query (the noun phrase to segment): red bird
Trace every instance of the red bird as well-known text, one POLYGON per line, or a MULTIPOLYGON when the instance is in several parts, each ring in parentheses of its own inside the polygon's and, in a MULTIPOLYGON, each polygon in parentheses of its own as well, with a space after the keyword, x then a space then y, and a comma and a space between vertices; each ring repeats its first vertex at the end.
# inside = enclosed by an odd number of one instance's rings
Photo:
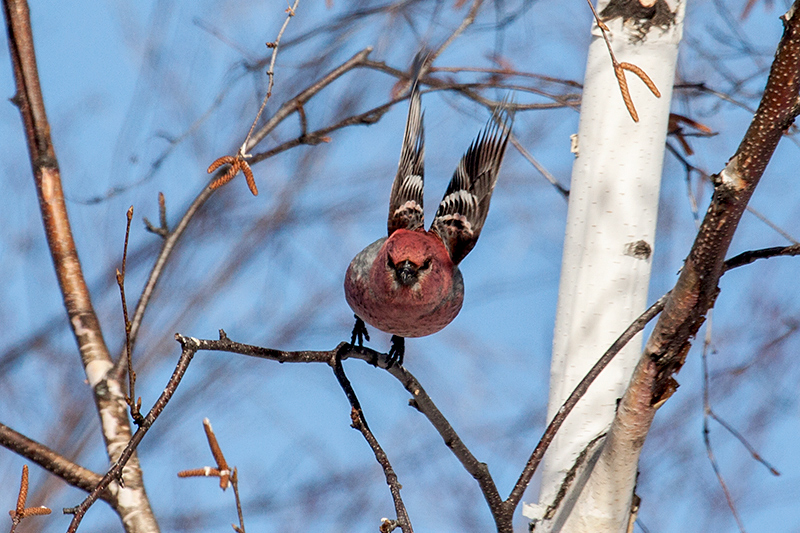
POLYGON ((424 230, 423 196, 424 136, 419 83, 415 77, 411 90, 409 109, 398 170, 391 192, 388 222, 388 237, 380 238, 355 256, 348 268, 344 283, 346 300, 355 313, 356 322, 350 344, 369 338, 363 321, 385 332, 393 334, 387 367, 403 363, 404 337, 423 337, 441 330, 457 316, 462 306, 464 291, 463 277, 457 265, 474 247, 484 224, 511 130, 513 115, 505 104, 498 107, 461 160, 450 182, 429 230, 424 230))

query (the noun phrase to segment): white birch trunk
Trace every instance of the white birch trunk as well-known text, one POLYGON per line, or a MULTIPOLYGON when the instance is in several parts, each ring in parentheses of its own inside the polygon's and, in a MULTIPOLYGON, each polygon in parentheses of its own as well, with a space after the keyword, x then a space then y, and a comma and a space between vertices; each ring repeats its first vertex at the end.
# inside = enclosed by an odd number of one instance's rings
MULTIPOLYGON (((595 24, 588 57, 572 178, 553 347, 548 423, 577 384, 628 325, 645 310, 655 232, 660 183, 676 58, 682 31, 684 0, 672 0, 669 7, 676 15, 674 24, 667 29, 654 26, 643 36, 619 18, 607 21, 617 61, 637 64, 652 78, 662 95, 657 99, 633 73, 625 72, 630 92, 641 121, 634 123, 625 107, 602 34, 595 24)), ((626 461, 631 468, 610 468, 603 457, 620 455, 604 449, 605 439, 595 440, 589 450, 587 445, 608 429, 641 351, 642 336, 637 336, 601 374, 559 431, 545 456, 539 504, 526 506, 525 516, 541 521, 551 505, 559 509, 551 519, 538 523, 535 531, 604 532, 625 531, 635 481, 637 457, 626 461), (556 500, 566 475, 583 451, 583 471, 578 471, 569 484, 570 493, 556 500)), ((598 12, 608 4, 602 1, 598 12)))

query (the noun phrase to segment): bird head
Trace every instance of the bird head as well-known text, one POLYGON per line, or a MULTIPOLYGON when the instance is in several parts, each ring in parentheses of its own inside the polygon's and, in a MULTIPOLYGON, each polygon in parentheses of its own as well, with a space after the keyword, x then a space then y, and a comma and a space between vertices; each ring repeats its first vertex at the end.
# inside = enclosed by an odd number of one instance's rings
POLYGON ((435 259, 443 255, 444 249, 440 241, 423 231, 398 230, 391 235, 386 244, 386 265, 395 282, 403 287, 414 288, 428 274, 435 259), (437 244, 442 250, 434 249, 437 244))

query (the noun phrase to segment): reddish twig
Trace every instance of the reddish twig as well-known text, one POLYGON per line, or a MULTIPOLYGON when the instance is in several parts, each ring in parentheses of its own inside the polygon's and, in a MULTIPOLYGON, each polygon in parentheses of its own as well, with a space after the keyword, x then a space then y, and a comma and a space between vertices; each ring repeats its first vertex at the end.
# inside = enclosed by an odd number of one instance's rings
POLYGON ((23 465, 20 487, 16 506, 14 510, 9 511, 12 521, 12 525, 10 533, 14 533, 19 523, 24 519, 33 516, 49 515, 52 511, 48 508, 43 506, 29 508, 25 507, 28 493, 28 469, 27 465, 23 465))
POLYGON ((164 194, 160 191, 158 195, 159 215, 159 227, 155 227, 146 217, 143 217, 146 229, 151 232, 165 238, 169 235, 169 228, 167 222, 166 206, 164 194))
POLYGON ((130 337, 131 329, 125 293, 125 280, 130 229, 133 213, 133 205, 127 211, 127 220, 121 269, 116 270, 116 279, 120 292, 123 314, 126 342, 125 344, 127 365, 129 381, 129 392, 126 396, 126 402, 130 409, 131 415, 134 421, 137 425, 141 425, 143 418, 140 412, 141 406, 141 398, 135 401, 135 387, 136 375, 133 369, 132 360, 131 342, 130 337))
POLYGON ((657 98, 661 96, 660 92, 653 81, 649 77, 641 68, 633 64, 625 62, 619 62, 616 58, 610 40, 607 35, 610 30, 606 24, 601 20, 591 1, 587 0, 608 50, 609 54, 622 96, 624 102, 634 122, 638 122, 639 118, 629 91, 627 81, 625 75, 626 70, 632 72, 639 77, 657 98))
POLYGON ((208 417, 203 420, 204 429, 211 452, 217 467, 205 467, 181 471, 177 474, 179 478, 196 477, 217 477, 220 481, 220 487, 224 492, 229 485, 232 486, 236 505, 239 522, 239 526, 233 525, 233 529, 239 533, 245 533, 245 529, 241 504, 238 488, 238 472, 236 468, 231 469, 228 464, 220 447, 208 417))

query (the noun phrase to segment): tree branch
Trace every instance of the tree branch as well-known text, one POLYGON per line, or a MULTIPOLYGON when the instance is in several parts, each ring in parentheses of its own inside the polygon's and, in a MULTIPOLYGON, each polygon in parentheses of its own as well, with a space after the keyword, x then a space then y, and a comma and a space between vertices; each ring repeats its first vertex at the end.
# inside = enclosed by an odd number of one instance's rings
MULTIPOLYGON (((101 476, 96 473, 68 460, 60 454, 46 446, 27 437, 0 423, 0 445, 24 457, 60 478, 70 485, 89 492, 100 482, 101 476)), ((99 494, 99 498, 109 503, 113 504, 114 499, 108 491, 103 491, 99 494)))
POLYGON ((356 358, 385 369, 398 380, 412 396, 412 405, 420 411, 431 423, 443 439, 445 443, 466 469, 478 482, 500 531, 512 531, 508 529, 501 529, 499 524, 507 522, 510 528, 510 517, 502 516, 502 500, 485 463, 479 462, 472 454, 414 376, 404 368, 396 365, 387 370, 388 355, 365 347, 354 347, 344 341, 331 351, 282 351, 234 342, 229 339, 222 329, 219 340, 210 340, 190 338, 177 334, 175 338, 185 346, 194 346, 196 350, 220 351, 273 360, 283 363, 324 363, 329 364, 336 356, 341 360, 356 358))
POLYGON ((413 533, 413 529, 406 509, 400 494, 401 486, 386 454, 369 428, 358 399, 344 371, 341 361, 341 353, 348 348, 348 345, 340 345, 341 349, 337 350, 329 362, 340 385, 344 391, 351 405, 351 413, 352 427, 360 431, 369 445, 382 468, 393 499, 397 516, 396 524, 389 523, 386 529, 391 531, 395 525, 399 526, 404 533, 413 533))
POLYGON ((543 435, 530 457, 520 477, 511 492, 508 498, 503 504, 508 512, 512 514, 519 502, 546 450, 566 418, 592 383, 601 372, 633 337, 641 331, 663 308, 670 293, 667 293, 654 303, 630 325, 601 357, 578 384, 559 410, 546 429, 543 435))
MULTIPOLYGON (((204 187, 195 198, 172 230, 163 235, 164 241, 137 303, 131 323, 131 351, 135 344, 144 315, 159 280, 177 244, 192 220, 199 210, 213 194, 214 190, 204 187)), ((254 133, 247 145, 247 151, 251 150, 295 110, 309 99, 340 77, 365 61, 372 49, 367 47, 303 91, 294 98, 283 104, 267 123, 254 133)), ((114 374, 118 379, 124 373, 124 353, 115 363, 114 374)), ((269 156, 260 157, 256 156, 250 160, 253 164, 279 152, 273 150, 269 156)), ((221 170, 210 179, 209 184, 215 180, 222 174, 221 170)), ((298 142, 281 150, 285 150, 302 143, 298 142)), ((162 230, 166 226, 162 223, 162 230)))
POLYGON ((725 261, 723 268, 723 273, 735 268, 753 263, 759 259, 782 256, 793 256, 800 255, 800 243, 788 246, 780 247, 774 247, 748 251, 739 254, 725 261))
MULTIPOLYGON (((119 457, 108 471, 81 504, 74 508, 64 510, 64 512, 74 514, 67 533, 75 533, 85 513, 108 487, 113 482, 119 483, 122 479, 123 469, 133 456, 137 447, 172 397, 184 375, 196 351, 192 343, 192 339, 185 339, 181 341, 182 347, 182 352, 175 369, 163 392, 145 417, 137 430, 120 453, 119 457)), ((123 483, 126 485, 130 482, 126 479, 123 483)), ((124 473, 128 476, 128 469, 124 473)), ((151 531, 158 531, 157 527, 151 531)))
POLYGON ((705 314, 713 305, 718 293, 718 282, 725 269, 724 258, 742 215, 779 141, 800 111, 797 100, 800 89, 800 67, 796 59, 800 53, 800 17, 797 12, 798 1, 784 17, 784 33, 777 51, 760 105, 737 151, 721 172, 713 177, 715 189, 711 202, 677 282, 645 348, 645 355, 657 363, 659 371, 652 398, 653 403, 665 400, 674 388, 673 373, 680 369, 690 345, 690 338, 694 336, 704 320, 705 314))
MULTIPOLYGON (((24 0, 4 0, 3 5, 16 86, 16 93, 12 100, 20 110, 29 152, 45 233, 65 307, 80 353, 85 373, 93 391, 108 455, 111 460, 117 459, 116 453, 131 436, 122 385, 107 375, 113 364, 103 337, 99 321, 95 313, 84 277, 72 233, 64 199, 59 167, 52 141, 39 80, 28 5, 24 0)), ((155 521, 144 491, 141 470, 135 456, 130 465, 130 481, 125 498, 118 498, 113 504, 127 524, 135 523, 142 531, 156 529, 155 521)))

